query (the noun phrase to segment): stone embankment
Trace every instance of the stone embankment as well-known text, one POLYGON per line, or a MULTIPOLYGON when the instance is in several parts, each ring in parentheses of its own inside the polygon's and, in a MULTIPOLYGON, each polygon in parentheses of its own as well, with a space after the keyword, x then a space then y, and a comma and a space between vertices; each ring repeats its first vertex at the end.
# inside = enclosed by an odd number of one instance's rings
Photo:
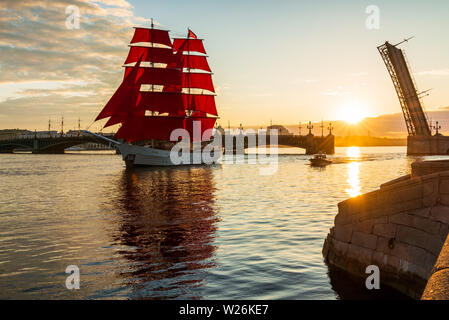
POLYGON ((432 273, 428 281, 423 294, 421 298, 424 300, 449 300, 449 236, 448 236, 438 258, 436 263, 433 268, 432 273))
POLYGON ((428 291, 436 292, 436 287, 443 276, 448 285, 449 274, 448 263, 449 248, 442 250, 449 231, 449 161, 427 161, 412 163, 412 173, 381 185, 378 190, 338 203, 338 213, 335 218, 335 222, 326 239, 323 248, 323 254, 329 266, 341 269, 353 275, 366 278, 366 266, 375 265, 379 266, 381 283, 397 290, 413 298, 420 299, 426 285, 431 286, 422 297, 429 298, 428 291), (441 259, 446 268, 437 267, 441 259))

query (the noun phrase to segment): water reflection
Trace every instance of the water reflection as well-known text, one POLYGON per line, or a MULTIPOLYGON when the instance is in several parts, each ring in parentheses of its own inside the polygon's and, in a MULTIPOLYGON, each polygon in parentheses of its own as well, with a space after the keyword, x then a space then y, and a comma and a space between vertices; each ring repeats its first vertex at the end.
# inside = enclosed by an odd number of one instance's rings
POLYGON ((328 274, 332 288, 337 294, 337 299, 344 300, 370 300, 374 299, 377 300, 410 300, 410 298, 395 290, 386 286, 382 285, 379 290, 366 290, 365 279, 353 276, 341 270, 328 265, 328 274))
POLYGON ((351 158, 359 158, 360 156, 360 149, 359 147, 351 146, 353 147, 348 147, 346 151, 347 156, 351 158))
MULTIPOLYGON (((359 174, 360 172, 360 162, 352 161, 347 164, 348 171, 347 176, 347 182, 350 188, 346 188, 345 191, 349 196, 349 197, 353 197, 357 196, 361 194, 361 190, 359 174)), ((351 160, 355 160, 360 157, 361 152, 359 147, 348 147, 346 150, 346 154, 351 160)))
POLYGON ((355 197, 361 194, 361 189, 359 176, 360 170, 360 162, 350 162, 352 163, 348 163, 348 173, 347 182, 350 188, 346 188, 345 191, 350 197, 355 197))
POLYGON ((179 168, 174 169, 149 169, 124 171, 121 180, 122 197, 119 202, 117 213, 120 217, 118 230, 113 234, 115 244, 124 247, 119 253, 130 262, 130 270, 120 274, 132 289, 131 298, 177 298, 196 299, 201 298, 193 289, 201 286, 204 278, 204 270, 214 266, 213 256, 216 248, 213 244, 217 221, 214 198, 215 185, 211 168, 179 168))

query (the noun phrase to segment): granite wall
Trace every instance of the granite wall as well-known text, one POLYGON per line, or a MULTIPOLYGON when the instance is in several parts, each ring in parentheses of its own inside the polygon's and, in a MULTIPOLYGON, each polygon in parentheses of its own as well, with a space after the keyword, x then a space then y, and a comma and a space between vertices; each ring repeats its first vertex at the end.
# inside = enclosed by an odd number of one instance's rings
POLYGON ((368 276, 365 272, 367 265, 377 265, 380 270, 381 284, 389 286, 413 298, 420 298, 426 285, 449 231, 449 171, 438 172, 422 175, 412 171, 411 175, 404 176, 381 185, 378 190, 338 203, 338 213, 323 246, 323 255, 329 265, 343 270, 353 275, 365 278, 368 276))

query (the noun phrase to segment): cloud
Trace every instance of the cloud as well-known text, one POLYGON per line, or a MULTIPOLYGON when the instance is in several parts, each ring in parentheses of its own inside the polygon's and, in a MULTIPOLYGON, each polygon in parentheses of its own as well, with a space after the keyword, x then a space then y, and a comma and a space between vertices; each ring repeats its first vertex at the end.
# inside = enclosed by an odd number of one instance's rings
POLYGON ((418 72, 417 75, 427 75, 444 76, 448 76, 449 74, 449 68, 444 68, 446 69, 436 69, 425 71, 418 72))
POLYGON ((133 7, 130 3, 125 0, 95 0, 91 2, 95 2, 110 6, 112 6, 124 8, 133 8, 133 7))
POLYGON ((121 81, 123 72, 121 66, 125 59, 128 51, 128 44, 132 36, 132 26, 146 24, 150 20, 133 15, 131 4, 125 0, 1 0, 0 5, 0 49, 1 53, 0 68, 1 75, 0 82, 0 128, 16 127, 30 125, 31 116, 36 128, 43 128, 50 115, 63 115, 86 118, 91 118, 99 111, 121 81), (66 7, 76 5, 80 12, 80 29, 70 30, 66 28, 66 7), (37 88, 32 83, 40 83, 41 87, 37 88), (11 88, 10 93, 5 93, 5 88, 11 88))

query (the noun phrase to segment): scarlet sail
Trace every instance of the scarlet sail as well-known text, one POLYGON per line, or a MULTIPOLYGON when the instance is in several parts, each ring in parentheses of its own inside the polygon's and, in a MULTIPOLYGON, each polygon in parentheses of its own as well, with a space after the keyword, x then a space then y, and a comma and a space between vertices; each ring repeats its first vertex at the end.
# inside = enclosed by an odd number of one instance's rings
POLYGON ((125 78, 122 83, 95 120, 96 121, 109 117, 125 116, 129 115, 130 107, 134 103, 133 99, 136 99, 138 91, 136 89, 136 85, 135 83, 138 79, 138 72, 140 65, 142 57, 141 57, 134 67, 131 68, 131 72, 125 76, 125 78))
POLYGON ((188 132, 190 140, 195 142, 200 141, 206 141, 210 139, 211 135, 211 129, 207 133, 206 130, 213 128, 216 118, 194 117, 156 116, 142 116, 140 117, 130 117, 121 127, 117 132, 115 136, 126 140, 130 142, 154 139, 170 141, 176 141, 183 135, 176 135, 176 131, 172 137, 172 132, 177 129, 184 129, 188 132), (141 129, 145 127, 145 131, 141 129))
POLYGON ((193 69, 197 69, 206 71, 211 72, 211 70, 209 66, 207 61, 206 56, 194 55, 189 55, 188 58, 183 57, 182 62, 182 67, 184 68, 193 69))
POLYGON ((206 54, 202 41, 202 39, 198 39, 186 38, 188 39, 176 38, 178 39, 174 39, 173 46, 174 51, 176 52, 182 47, 184 47, 184 51, 192 52, 196 52, 206 54))
POLYGON ((125 64, 133 63, 137 61, 139 57, 144 55, 147 57, 142 61, 148 62, 159 63, 163 63, 167 64, 173 61, 173 51, 171 48, 167 48, 136 46, 131 46, 127 59, 125 60, 125 64))
POLYGON ((188 73, 183 73, 182 85, 186 88, 195 88, 208 90, 215 93, 214 88, 212 81, 211 74, 205 73, 196 73, 186 72, 188 73))
POLYGON ((96 120, 109 118, 104 127, 116 124, 122 124, 115 137, 131 142, 153 139, 164 140, 170 140, 170 134, 174 129, 182 128, 188 131, 192 141, 202 141, 210 139, 210 132, 205 130, 213 128, 216 118, 207 115, 217 116, 211 71, 205 55, 198 55, 206 53, 201 39, 197 39, 196 35, 190 30, 186 39, 175 39, 173 46, 168 31, 151 28, 135 28, 135 32, 131 41, 129 53, 125 61, 125 70, 123 82, 100 113, 96 120), (195 124, 201 124, 201 131, 195 130, 195 124))
POLYGON ((186 106, 192 106, 192 110, 201 112, 206 113, 217 116, 218 115, 215 102, 215 99, 213 95, 205 94, 183 94, 182 96, 183 100, 183 104, 186 106))
POLYGON ((131 41, 131 43, 145 42, 155 43, 165 45, 172 48, 172 44, 169 35, 168 31, 151 28, 135 28, 135 32, 133 37, 131 41))
POLYGON ((155 111, 161 113, 178 114, 180 110, 184 111, 188 105, 192 111, 197 111, 217 116, 217 111, 214 96, 209 94, 180 94, 176 92, 171 93, 169 92, 141 92, 138 99, 136 111, 143 110, 155 111))

